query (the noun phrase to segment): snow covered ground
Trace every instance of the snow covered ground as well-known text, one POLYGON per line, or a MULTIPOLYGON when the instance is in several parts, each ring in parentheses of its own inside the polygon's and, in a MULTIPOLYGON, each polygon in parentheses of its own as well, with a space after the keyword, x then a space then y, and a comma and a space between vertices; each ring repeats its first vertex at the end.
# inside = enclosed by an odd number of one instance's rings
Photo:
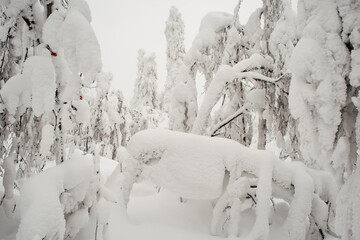
MULTIPOLYGON (((141 240, 145 239, 154 240, 166 240, 170 239, 175 240, 200 240, 223 239, 225 236, 212 236, 210 232, 212 213, 213 208, 211 200, 195 200, 187 199, 184 203, 180 202, 180 197, 165 189, 158 190, 155 185, 148 181, 134 185, 126 214, 122 207, 116 204, 110 203, 110 216, 108 230, 105 239, 110 240, 124 239, 131 240, 141 240)), ((0 208, 0 240, 15 240, 18 224, 18 220, 9 220, 4 216, 3 208, 0 208)), ((241 235, 246 235, 253 225, 255 218, 254 214, 250 211, 244 213, 239 224, 241 230, 241 235)), ((276 218, 272 222, 269 240, 279 240, 286 239, 279 226, 283 223, 284 219, 276 218)), ((101 171, 105 179, 109 176, 117 164, 112 160, 101 158, 101 171)), ((79 240, 88 240, 90 239, 76 238, 79 240)), ((1 196, 3 190, 0 189, 1 196)), ((281 211, 281 205, 278 210, 281 211)))
MULTIPOLYGON (((180 203, 180 198, 172 193, 164 189, 157 192, 156 186, 149 182, 143 182, 134 186, 128 207, 128 219, 124 216, 118 213, 122 211, 118 206, 112 205, 109 228, 109 233, 110 239, 118 239, 141 240, 145 239, 156 240, 166 240, 170 239, 175 240, 199 240, 224 239, 224 236, 212 236, 210 230, 213 206, 210 200, 188 200, 184 203, 180 203)), ((274 219, 271 229, 269 240, 285 240, 286 236, 279 227, 285 219, 274 219)), ((255 221, 255 216, 250 212, 245 212, 239 224, 242 230, 241 235, 246 235, 255 221)))

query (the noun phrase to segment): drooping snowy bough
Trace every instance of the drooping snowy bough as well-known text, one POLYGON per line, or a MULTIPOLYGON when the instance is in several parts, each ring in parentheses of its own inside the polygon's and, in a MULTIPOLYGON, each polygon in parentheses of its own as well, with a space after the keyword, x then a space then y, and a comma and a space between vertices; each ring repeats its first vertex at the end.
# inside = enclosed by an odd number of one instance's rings
POLYGON ((21 240, 48 239, 72 239, 78 232, 89 221, 89 209, 95 200, 92 193, 94 186, 92 175, 94 167, 91 154, 84 156, 81 153, 73 154, 72 159, 62 164, 47 170, 29 179, 24 185, 21 190, 20 208, 21 208, 20 224, 17 235, 17 239, 21 240), (72 224, 75 220, 76 224, 72 224))
POLYGON ((250 149, 232 140, 221 138, 214 138, 165 130, 144 130, 135 134, 128 144, 127 149, 129 154, 124 165, 126 177, 123 182, 124 198, 127 202, 133 184, 140 179, 149 178, 156 184, 184 197, 190 199, 218 199, 214 209, 211 229, 213 234, 220 234, 220 228, 224 229, 224 224, 228 224, 226 235, 238 235, 238 220, 242 209, 250 202, 254 202, 256 219, 247 239, 267 239, 269 232, 269 220, 273 198, 281 199, 289 204, 289 211, 284 226, 291 240, 304 240, 311 226, 316 227, 322 236, 331 231, 328 226, 329 215, 334 207, 336 191, 334 181, 330 175, 325 172, 310 169, 300 162, 284 162, 279 160, 271 153, 261 150, 250 149), (227 222, 222 223, 223 215, 228 213, 227 222))

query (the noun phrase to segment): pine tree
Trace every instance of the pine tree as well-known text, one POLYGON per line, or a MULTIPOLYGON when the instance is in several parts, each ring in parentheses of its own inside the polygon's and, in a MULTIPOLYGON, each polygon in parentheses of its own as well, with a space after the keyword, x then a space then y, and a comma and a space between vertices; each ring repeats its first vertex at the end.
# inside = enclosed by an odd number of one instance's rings
POLYGON ((157 68, 155 59, 156 55, 153 53, 149 56, 145 56, 145 52, 140 49, 138 60, 138 73, 137 78, 135 83, 134 94, 131 104, 133 108, 148 107, 156 110, 159 106, 158 100, 157 85, 157 68))
POLYGON ((162 108, 165 112, 169 112, 173 91, 176 81, 176 77, 182 65, 183 60, 185 55, 184 36, 184 24, 181 18, 181 15, 176 7, 172 6, 170 9, 170 13, 166 24, 165 34, 167 42, 167 48, 166 52, 167 58, 167 75, 165 85, 165 89, 162 101, 162 108))

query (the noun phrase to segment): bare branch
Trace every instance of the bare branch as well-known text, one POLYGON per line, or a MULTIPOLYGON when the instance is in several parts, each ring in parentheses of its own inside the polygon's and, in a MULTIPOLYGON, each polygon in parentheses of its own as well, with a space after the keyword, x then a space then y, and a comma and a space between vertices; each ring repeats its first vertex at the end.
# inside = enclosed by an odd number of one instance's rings
POLYGON ((252 104, 250 103, 245 103, 244 105, 233 114, 231 115, 227 118, 222 121, 215 126, 213 131, 212 131, 210 136, 212 137, 216 136, 216 132, 228 124, 239 116, 245 113, 251 108, 252 104))

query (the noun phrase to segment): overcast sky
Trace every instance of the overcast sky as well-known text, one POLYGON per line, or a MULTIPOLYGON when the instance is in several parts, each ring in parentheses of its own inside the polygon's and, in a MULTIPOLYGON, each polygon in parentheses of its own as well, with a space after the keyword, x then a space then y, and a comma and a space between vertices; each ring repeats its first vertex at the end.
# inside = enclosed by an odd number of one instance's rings
MULTIPOLYGON (((189 49, 194 38, 198 31, 201 19, 209 12, 218 11, 227 12, 233 14, 234 8, 239 0, 88 0, 92 13, 92 24, 101 46, 103 65, 103 70, 107 72, 112 72, 114 76, 112 87, 122 90, 127 102, 129 102, 133 93, 133 88, 137 70, 137 52, 141 47, 148 53, 155 52, 157 57, 158 80, 158 85, 159 91, 162 91, 166 75, 166 41, 164 33, 165 23, 169 14, 169 10, 172 5, 176 6, 181 13, 185 26, 185 43, 186 49, 189 49)), ((249 16, 256 8, 261 7, 261 0, 244 0, 241 7, 240 14, 240 20, 241 24, 245 24, 249 16)))

